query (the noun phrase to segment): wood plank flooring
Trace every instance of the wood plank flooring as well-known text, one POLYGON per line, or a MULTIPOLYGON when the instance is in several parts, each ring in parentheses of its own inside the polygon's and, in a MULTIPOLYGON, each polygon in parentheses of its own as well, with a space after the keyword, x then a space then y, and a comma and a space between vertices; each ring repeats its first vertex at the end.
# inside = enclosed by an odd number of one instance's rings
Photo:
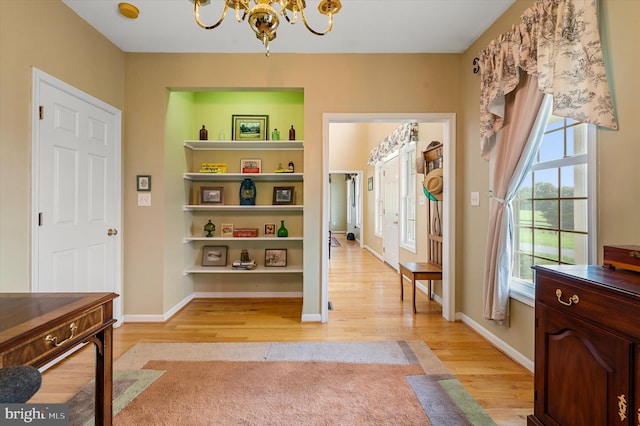
MULTIPOLYGON (((333 306, 328 323, 300 323, 302 299, 196 299, 165 323, 126 323, 114 330, 114 360, 138 342, 246 342, 269 341, 326 341, 423 340, 456 376, 469 392, 499 425, 526 425, 526 415, 533 413, 533 375, 494 347, 482 337, 461 322, 449 322, 441 318, 441 306, 419 291, 417 295, 417 314, 413 314, 409 281, 405 281, 405 301, 400 300, 399 278, 396 272, 367 251, 360 249, 357 242, 345 240, 344 234, 336 234, 341 246, 331 248, 329 297, 333 306)), ((57 403, 64 402, 93 377, 94 361, 93 347, 87 347, 44 373, 42 388, 30 402, 57 403)))

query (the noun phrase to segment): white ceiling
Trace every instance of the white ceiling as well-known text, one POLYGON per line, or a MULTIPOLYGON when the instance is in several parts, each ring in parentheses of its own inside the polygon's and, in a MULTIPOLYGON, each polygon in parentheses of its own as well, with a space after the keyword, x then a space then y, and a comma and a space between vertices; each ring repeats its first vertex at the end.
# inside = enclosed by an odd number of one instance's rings
MULTIPOLYGON (((276 39, 270 43, 271 54, 284 53, 462 53, 516 0, 342 0, 342 10, 334 16, 333 31, 322 37, 311 34, 300 20, 294 26, 281 19, 276 39)), ((138 19, 132 20, 119 15, 117 6, 120 0, 61 0, 92 26, 125 52, 189 52, 212 53, 263 53, 264 48, 246 22, 236 23, 233 11, 229 11, 224 21, 218 28, 208 31, 197 26, 193 14, 193 3, 189 0, 128 0, 141 10, 138 19)), ((307 0, 307 17, 310 24, 316 31, 323 31, 327 25, 326 17, 317 13, 318 0, 307 0)), ((218 20, 224 4, 222 0, 211 0, 211 4, 201 8, 200 17, 209 26, 218 20)))

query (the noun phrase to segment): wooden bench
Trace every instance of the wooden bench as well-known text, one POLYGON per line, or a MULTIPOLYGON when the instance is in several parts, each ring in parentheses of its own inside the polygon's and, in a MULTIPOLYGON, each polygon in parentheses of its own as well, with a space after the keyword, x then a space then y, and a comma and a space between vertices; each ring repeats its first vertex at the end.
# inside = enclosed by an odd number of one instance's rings
POLYGON ((442 280, 442 266, 440 265, 428 262, 401 262, 399 265, 401 293, 401 300, 403 300, 404 292, 403 278, 406 276, 411 279, 412 284, 413 302, 413 309, 414 313, 417 313, 416 306, 416 280, 428 280, 428 284, 427 288, 430 301, 431 299, 431 280, 442 280))

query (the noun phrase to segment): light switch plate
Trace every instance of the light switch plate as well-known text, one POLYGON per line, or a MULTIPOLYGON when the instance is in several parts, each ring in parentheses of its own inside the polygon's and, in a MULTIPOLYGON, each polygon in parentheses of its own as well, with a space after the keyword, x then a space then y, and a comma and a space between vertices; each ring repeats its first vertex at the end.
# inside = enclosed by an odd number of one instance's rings
POLYGON ((471 192, 471 206, 478 206, 480 205, 479 192, 471 192))

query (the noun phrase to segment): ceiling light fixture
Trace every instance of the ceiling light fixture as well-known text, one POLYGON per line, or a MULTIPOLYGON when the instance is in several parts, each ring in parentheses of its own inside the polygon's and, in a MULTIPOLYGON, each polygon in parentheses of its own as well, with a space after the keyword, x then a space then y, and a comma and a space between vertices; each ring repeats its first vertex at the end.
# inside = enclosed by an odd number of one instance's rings
POLYGON ((218 27, 225 18, 228 9, 235 10, 236 21, 241 22, 246 19, 258 38, 266 48, 266 56, 269 56, 269 42, 275 39, 279 21, 278 15, 282 15, 290 24, 295 24, 299 12, 305 26, 311 33, 321 36, 331 31, 332 27, 333 15, 338 13, 341 8, 340 0, 321 0, 318 6, 318 12, 328 17, 328 26, 324 31, 320 32, 311 28, 307 21, 305 13, 305 0, 252 0, 256 4, 250 8, 250 0, 224 0, 225 4, 219 20, 215 24, 208 26, 201 22, 199 12, 200 7, 208 4, 211 0, 191 0, 194 4, 194 12, 196 23, 201 27, 208 30, 218 27), (273 8, 274 3, 280 5, 279 13, 273 8))

